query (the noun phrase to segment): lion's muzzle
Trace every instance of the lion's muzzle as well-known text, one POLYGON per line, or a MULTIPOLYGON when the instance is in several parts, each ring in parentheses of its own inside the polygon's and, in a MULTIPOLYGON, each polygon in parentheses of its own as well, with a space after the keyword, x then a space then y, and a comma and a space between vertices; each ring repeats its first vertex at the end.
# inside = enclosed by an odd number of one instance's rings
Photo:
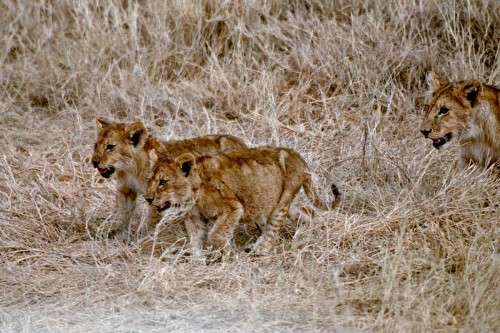
POLYGON ((160 212, 161 212, 171 207, 171 203, 170 201, 166 201, 165 203, 157 207, 157 211, 160 212))
POLYGON ((96 168, 100 175, 104 177, 104 178, 108 178, 115 172, 115 168, 111 166, 112 167, 107 167, 103 168, 99 167, 100 161, 94 161, 93 159, 92 163, 95 168, 96 168))
POLYGON ((450 133, 447 134, 441 137, 436 139, 432 139, 433 142, 433 146, 438 149, 438 148, 442 146, 451 140, 452 134, 450 133))

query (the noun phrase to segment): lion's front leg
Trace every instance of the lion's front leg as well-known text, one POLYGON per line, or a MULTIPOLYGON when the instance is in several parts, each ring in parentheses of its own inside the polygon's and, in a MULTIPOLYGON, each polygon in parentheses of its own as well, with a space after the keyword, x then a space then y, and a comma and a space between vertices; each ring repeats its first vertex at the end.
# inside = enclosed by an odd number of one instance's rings
POLYGON ((119 224, 117 229, 116 238, 120 240, 128 242, 129 241, 130 225, 132 214, 134 213, 136 204, 137 192, 131 188, 125 187, 121 187, 117 189, 116 200, 116 206, 119 224))
POLYGON ((242 204, 236 201, 230 203, 225 207, 224 207, 223 211, 217 218, 213 226, 208 235, 207 241, 207 245, 212 247, 215 249, 223 249, 230 244, 235 229, 238 225, 242 216, 243 218, 244 210, 242 204))
POLYGON ((148 216, 147 225, 141 231, 141 236, 143 237, 152 232, 157 232, 156 228, 160 223, 162 219, 162 217, 161 213, 157 211, 154 207, 150 206, 149 207, 148 212, 148 216))
POLYGON ((193 211, 185 222, 185 226, 190 240, 190 244, 192 251, 193 257, 198 258, 202 257, 203 244, 206 237, 206 223, 197 211, 193 211))

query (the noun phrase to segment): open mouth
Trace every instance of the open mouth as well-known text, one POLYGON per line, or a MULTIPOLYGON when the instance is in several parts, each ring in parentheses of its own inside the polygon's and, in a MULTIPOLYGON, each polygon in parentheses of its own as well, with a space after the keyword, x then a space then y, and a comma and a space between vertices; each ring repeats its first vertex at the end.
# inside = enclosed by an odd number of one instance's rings
POLYGON ((108 178, 114 173, 115 169, 113 167, 105 168, 101 168, 97 167, 97 169, 100 175, 104 177, 104 178, 108 178))
POLYGON ((438 148, 445 144, 451 140, 452 135, 453 134, 449 133, 445 135, 444 136, 437 139, 432 139, 433 143, 433 146, 436 148, 438 148))
POLYGON ((170 201, 166 201, 163 205, 157 207, 157 211, 160 212, 161 212, 171 207, 171 205, 170 201))

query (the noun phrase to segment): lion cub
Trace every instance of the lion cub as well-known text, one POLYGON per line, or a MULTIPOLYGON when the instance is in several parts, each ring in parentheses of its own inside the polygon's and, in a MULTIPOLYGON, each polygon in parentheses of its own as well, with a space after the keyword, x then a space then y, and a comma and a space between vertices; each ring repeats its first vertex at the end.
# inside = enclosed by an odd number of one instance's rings
MULTIPOLYGON (((195 255, 200 255, 205 237, 208 247, 224 248, 230 241, 237 226, 241 223, 256 223, 262 227, 262 233, 252 248, 253 252, 262 254, 271 251, 274 241, 295 196, 302 187, 317 208, 329 209, 318 197, 311 185, 311 177, 305 162, 298 153, 290 149, 262 147, 258 148, 233 150, 213 156, 196 157, 192 154, 186 153, 173 160, 151 151, 151 159, 153 165, 147 192, 145 198, 159 213, 190 201, 192 205, 185 223, 195 255), (214 221, 213 226, 207 235, 207 221, 214 221)), ((337 188, 333 186, 335 197, 332 207, 338 202, 339 194, 337 188)))
POLYGON ((150 171, 149 152, 153 149, 172 159, 184 153, 189 152, 197 156, 204 155, 212 155, 227 150, 246 147, 245 143, 240 139, 230 135, 211 135, 184 140, 163 142, 150 135, 142 122, 124 123, 116 123, 100 118, 96 118, 97 138, 92 159, 92 164, 104 178, 108 178, 112 175, 116 175, 117 183, 116 204, 120 222, 117 238, 127 241, 131 217, 135 207, 138 194, 145 194, 147 187, 147 177, 150 171))
POLYGON ((434 73, 429 73, 428 81, 431 97, 426 107, 427 111, 420 128, 421 133, 427 138, 431 139, 435 148, 442 150, 448 147, 450 142, 457 141, 460 145, 460 165, 465 166, 474 163, 485 168, 495 165, 500 166, 500 90, 496 87, 483 84, 477 80, 470 80, 458 82, 445 82, 439 79, 434 73))

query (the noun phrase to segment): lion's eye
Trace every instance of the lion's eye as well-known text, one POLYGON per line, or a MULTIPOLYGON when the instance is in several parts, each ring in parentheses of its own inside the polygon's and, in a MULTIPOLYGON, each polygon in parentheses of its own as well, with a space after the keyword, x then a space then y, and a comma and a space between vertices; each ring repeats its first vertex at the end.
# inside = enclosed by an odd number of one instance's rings
POLYGON ((449 109, 445 107, 441 107, 438 113, 440 115, 444 115, 448 113, 449 111, 449 109))
POLYGON ((117 145, 110 145, 112 144, 106 146, 106 151, 112 151, 115 147, 117 145))
POLYGON ((159 181, 159 186, 163 186, 168 182, 166 180, 162 179, 159 181))

